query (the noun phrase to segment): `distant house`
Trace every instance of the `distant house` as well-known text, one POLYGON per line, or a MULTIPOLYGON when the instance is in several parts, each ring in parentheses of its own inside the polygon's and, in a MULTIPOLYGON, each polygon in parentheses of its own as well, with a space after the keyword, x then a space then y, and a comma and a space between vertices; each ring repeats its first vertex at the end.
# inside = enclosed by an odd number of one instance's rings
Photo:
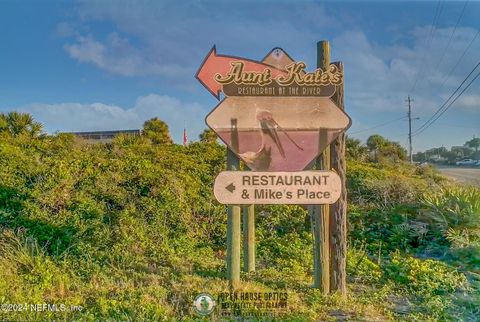
POLYGON ((446 157, 441 156, 437 154, 436 155, 432 155, 430 156, 429 154, 428 159, 428 161, 435 162, 444 162, 448 160, 446 157))
POLYGON ((93 142, 111 142, 116 136, 121 134, 125 135, 140 136, 142 135, 142 130, 135 129, 133 130, 125 130, 105 131, 101 131, 79 132, 65 132, 65 133, 74 135, 87 141, 93 142))

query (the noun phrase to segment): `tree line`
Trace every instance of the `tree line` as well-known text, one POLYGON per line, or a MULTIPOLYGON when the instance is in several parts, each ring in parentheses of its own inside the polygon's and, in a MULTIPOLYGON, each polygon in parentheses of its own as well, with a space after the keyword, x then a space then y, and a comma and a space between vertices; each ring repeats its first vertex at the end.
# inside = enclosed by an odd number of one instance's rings
POLYGON ((415 153, 413 156, 414 161, 421 162, 453 163, 456 161, 467 158, 474 159, 480 159, 480 154, 479 150, 480 146, 480 138, 473 138, 466 141, 463 145, 459 146, 452 146, 450 150, 443 146, 441 147, 435 147, 422 152, 415 153))

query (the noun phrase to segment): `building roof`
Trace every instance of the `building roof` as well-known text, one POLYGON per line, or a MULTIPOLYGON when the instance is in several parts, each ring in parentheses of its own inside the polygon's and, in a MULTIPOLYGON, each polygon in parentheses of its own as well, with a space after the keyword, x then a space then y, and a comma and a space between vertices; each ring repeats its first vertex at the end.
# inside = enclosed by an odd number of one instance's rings
POLYGON ((104 131, 100 131, 78 132, 63 132, 67 134, 72 134, 78 137, 88 140, 100 140, 104 141, 107 140, 111 140, 116 136, 122 134, 138 136, 142 134, 142 130, 137 129, 134 129, 130 130, 122 130, 104 131))

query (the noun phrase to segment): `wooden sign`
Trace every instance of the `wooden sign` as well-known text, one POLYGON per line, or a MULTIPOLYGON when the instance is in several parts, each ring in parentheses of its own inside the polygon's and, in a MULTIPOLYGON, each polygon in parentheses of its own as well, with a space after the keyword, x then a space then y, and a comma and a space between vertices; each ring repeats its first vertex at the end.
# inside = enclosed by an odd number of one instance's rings
POLYGON ((280 69, 280 64, 268 64, 280 61, 290 61, 288 55, 281 49, 274 49, 263 62, 231 56, 218 55, 214 47, 206 57, 196 76, 209 91, 218 98, 222 90, 226 96, 206 118, 207 125, 215 131, 220 138, 253 171, 301 171, 332 142, 339 134, 350 126, 352 120, 328 97, 334 94, 336 86, 343 83, 343 75, 334 64, 324 71, 320 68, 308 73, 304 62, 292 62, 280 69))
MULTIPOLYGON (((343 75, 335 65, 330 65, 327 70, 317 69, 312 72, 305 72, 306 64, 302 62, 293 62, 281 69, 263 62, 233 56, 217 55, 215 45, 208 54, 196 75, 197 79, 218 99, 221 91, 227 96, 322 96, 331 97, 335 91, 335 86, 342 84, 343 80, 343 75)), ((279 56, 283 50, 278 49, 279 56)))
POLYGON ((223 171, 216 177, 214 187, 214 194, 217 200, 223 204, 331 204, 337 201, 340 196, 341 188, 341 181, 338 175, 332 171, 312 171, 290 172, 262 172, 240 171, 223 171))
POLYGON ((324 295, 332 289, 345 294, 346 290, 346 210, 345 175, 344 141, 342 137, 335 141, 351 124, 351 120, 343 111, 343 63, 330 64, 330 49, 327 41, 319 41, 317 47, 317 70, 307 71, 305 62, 295 62, 282 48, 274 48, 261 62, 244 58, 217 54, 215 46, 211 49, 195 76, 208 91, 220 100, 220 92, 224 93, 225 97, 206 118, 206 122, 227 145, 227 170, 236 170, 240 168, 239 157, 253 172, 226 171, 219 174, 215 181, 214 192, 216 199, 223 204, 228 204, 227 219, 227 277, 233 290, 240 286, 241 205, 249 205, 243 209, 244 267, 245 272, 255 272, 255 204, 308 204, 314 239, 314 287, 321 288, 324 295), (314 161, 316 169, 335 169, 335 171, 300 171, 314 161), (330 151, 335 158, 330 164, 330 151), (332 265, 330 265, 330 249, 332 253, 332 265), (315 159, 322 152, 322 159, 315 159), (332 286, 330 289, 330 274, 332 278, 332 286), (335 203, 331 212, 328 208, 335 203), (327 146, 334 141, 332 148, 327 146))

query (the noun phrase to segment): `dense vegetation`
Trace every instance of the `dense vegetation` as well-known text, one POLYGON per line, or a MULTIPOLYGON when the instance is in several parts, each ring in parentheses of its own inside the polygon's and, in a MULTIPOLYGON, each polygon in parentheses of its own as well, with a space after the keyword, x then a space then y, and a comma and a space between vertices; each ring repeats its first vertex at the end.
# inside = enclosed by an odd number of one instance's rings
MULTIPOLYGON (((226 222, 225 207, 215 202, 212 193, 213 178, 225 167, 225 148, 216 143, 208 132, 203 133, 201 142, 192 143, 186 147, 169 143, 154 135, 138 137, 118 136, 113 143, 88 144, 68 135, 40 136, 38 126, 11 127, 15 121, 5 118, 0 127, 0 298, 2 303, 60 303, 83 306, 82 312, 0 312, 0 318, 11 320, 79 319, 84 320, 162 320, 195 319, 191 306, 194 296, 205 291, 215 294, 228 290, 225 275, 225 252, 226 222)), ((428 320, 475 321, 480 315, 480 192, 477 188, 454 186, 428 167, 413 167, 403 162, 404 154, 393 145, 393 150, 384 151, 376 144, 374 156, 359 142, 349 141, 348 179, 349 207, 348 297, 326 296, 311 288, 312 244, 309 219, 305 210, 298 206, 259 207, 257 211, 257 273, 244 275, 242 289, 254 291, 280 290, 289 292, 288 309, 282 319, 297 320, 332 320, 350 318, 362 320, 428 320)), ((150 123, 152 129, 160 126, 150 123)))

